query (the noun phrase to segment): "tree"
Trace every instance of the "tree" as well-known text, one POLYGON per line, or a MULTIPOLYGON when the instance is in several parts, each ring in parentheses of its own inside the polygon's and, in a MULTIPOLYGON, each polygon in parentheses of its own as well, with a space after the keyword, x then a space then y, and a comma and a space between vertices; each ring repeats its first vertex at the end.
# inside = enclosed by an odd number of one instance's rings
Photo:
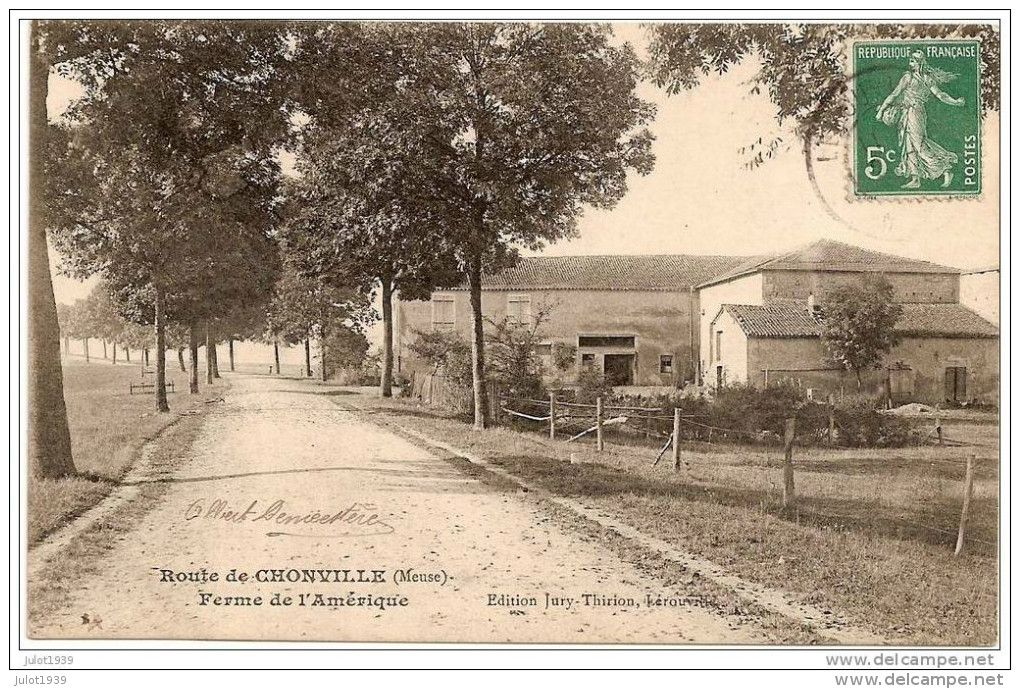
POLYGON ((91 304, 87 299, 77 299, 68 309, 68 313, 64 333, 69 337, 82 340, 83 344, 83 353, 87 362, 89 362, 89 353, 88 340, 93 334, 93 320, 90 312, 91 304))
MULTIPOLYGON (((276 274, 275 232, 279 174, 278 146, 288 127, 276 70, 286 60, 287 44, 281 25, 255 22, 206 22, 150 21, 128 26, 132 31, 99 59, 66 63, 63 72, 83 85, 86 94, 69 108, 61 166, 53 176, 61 223, 56 239, 71 272, 80 276, 102 273, 112 285, 134 322, 155 324, 157 359, 157 410, 168 411, 165 389, 165 334, 167 322, 176 321, 195 329, 203 321, 267 296, 276 274)), ((192 371, 192 392, 197 392, 197 371, 192 371)))
POLYGON ((92 290, 85 301, 84 306, 88 321, 88 333, 93 336, 101 338, 105 342, 113 342, 113 363, 116 364, 116 343, 123 342, 123 337, 127 324, 121 316, 106 284, 101 281, 92 290))
MULTIPOLYGON (((998 110, 1000 98, 999 81, 1000 68, 999 35, 995 25, 855 24, 721 24, 661 23, 649 26, 649 71, 653 81, 672 95, 698 86, 702 77, 713 73, 722 74, 745 60, 757 57, 762 67, 751 82, 751 93, 756 94, 765 91, 776 108, 779 124, 792 120, 807 156, 812 144, 829 135, 841 135, 847 132, 851 118, 851 107, 847 92, 852 78, 845 70, 849 47, 854 39, 981 38, 981 98, 984 111, 998 110)), ((752 155, 749 165, 754 168, 775 155, 780 140, 757 142, 749 147, 752 155)))
POLYGON ((832 359, 846 370, 854 372, 859 390, 861 386, 861 371, 881 367, 884 358, 901 339, 895 327, 903 312, 902 307, 893 301, 893 286, 883 277, 874 278, 870 276, 860 283, 841 286, 827 293, 822 318, 822 339, 832 359))
MULTIPOLYGON (((328 344, 333 333, 343 329, 359 332, 377 316, 367 295, 349 287, 340 287, 321 276, 302 274, 293 255, 285 251, 284 267, 277 283, 267 319, 269 337, 277 347, 280 339, 293 345, 303 341, 307 344, 312 337, 318 339, 321 351, 321 380, 326 381, 328 377, 328 344)), ((277 353, 277 373, 279 373, 279 361, 277 353)))
POLYGON ((472 312, 472 372, 476 430, 485 427, 485 351, 481 294, 483 273, 514 262, 519 247, 534 249, 576 233, 576 223, 585 205, 611 209, 626 193, 628 170, 647 175, 653 167, 652 136, 645 126, 654 117, 654 106, 636 97, 639 63, 630 45, 613 46, 609 26, 581 24, 472 23, 426 26, 425 69, 404 98, 411 105, 428 154, 422 161, 422 178, 432 180, 420 196, 436 198, 469 289, 472 312))
POLYGON ((72 334, 72 329, 73 309, 71 305, 62 303, 56 305, 58 325, 61 337, 63 341, 63 348, 65 356, 69 354, 69 340, 72 334))
POLYGON ((60 331, 50 272, 47 242, 48 211, 44 186, 50 148, 47 104, 49 72, 56 58, 54 46, 46 39, 44 26, 32 21, 29 72, 29 167, 28 288, 29 292, 28 379, 28 464, 33 475, 40 478, 58 478, 75 473, 64 394, 59 340, 60 331))
POLYGON ((333 328, 329 336, 326 349, 327 357, 324 366, 330 371, 354 371, 362 368, 366 361, 369 348, 369 341, 363 332, 345 325, 340 325, 333 328))
POLYGON ((220 334, 226 337, 228 345, 229 369, 232 373, 235 369, 234 342, 238 340, 261 340, 267 329, 266 321, 269 305, 268 301, 264 303, 256 303, 243 308, 235 308, 227 315, 218 319, 217 329, 220 334))
POLYGON ((301 178, 293 187, 294 212, 288 236, 301 256, 303 269, 314 271, 325 279, 356 286, 366 293, 377 284, 381 290, 383 337, 380 385, 382 397, 392 396, 393 364, 393 295, 399 292, 403 300, 428 299, 434 287, 455 287, 461 280, 455 255, 430 199, 424 200, 414 197, 416 166, 413 145, 402 143, 399 128, 387 126, 382 107, 363 120, 362 125, 336 130, 319 129, 307 135, 298 166, 301 178))
POLYGON ((298 34, 295 65, 304 66, 294 76, 296 106, 308 117, 297 151, 298 178, 290 189, 289 241, 302 260, 302 271, 318 274, 342 287, 357 286, 365 292, 378 285, 382 301, 383 338, 380 386, 383 397, 392 396, 393 362, 393 295, 399 291, 402 299, 428 299, 433 288, 454 286, 461 281, 454 251, 448 241, 444 218, 420 178, 430 169, 431 151, 422 148, 421 121, 412 91, 429 71, 425 32, 411 25, 373 25, 322 24, 305 26, 298 34), (329 65, 341 82, 321 79, 322 64, 329 65))

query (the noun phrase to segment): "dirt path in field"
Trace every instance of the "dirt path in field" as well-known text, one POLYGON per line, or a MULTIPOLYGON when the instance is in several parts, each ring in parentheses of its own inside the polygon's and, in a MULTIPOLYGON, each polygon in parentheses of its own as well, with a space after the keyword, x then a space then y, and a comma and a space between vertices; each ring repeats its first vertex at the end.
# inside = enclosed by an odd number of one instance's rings
POLYGON ((35 638, 175 638, 280 640, 697 643, 763 643, 767 637, 742 617, 721 615, 680 588, 651 580, 600 543, 560 530, 527 493, 501 491, 472 478, 425 450, 334 405, 329 396, 338 392, 303 381, 237 376, 224 402, 209 414, 196 442, 172 476, 147 479, 171 482, 164 499, 109 548, 95 576, 68 582, 69 604, 33 623, 28 633, 35 638), (649 595, 663 605, 648 605, 649 595))

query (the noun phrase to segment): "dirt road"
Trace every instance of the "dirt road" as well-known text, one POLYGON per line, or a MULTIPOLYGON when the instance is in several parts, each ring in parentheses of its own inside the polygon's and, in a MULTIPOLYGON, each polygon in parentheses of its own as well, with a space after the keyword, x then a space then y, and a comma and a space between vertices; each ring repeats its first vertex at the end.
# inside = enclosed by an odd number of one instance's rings
POLYGON ((702 606, 685 591, 650 580, 603 545, 559 529, 529 495, 500 491, 468 477, 447 462, 333 404, 329 389, 304 381, 237 376, 225 400, 209 415, 197 440, 170 479, 171 489, 106 555, 96 576, 67 583, 72 593, 68 605, 32 625, 33 638, 175 638, 271 640, 700 643, 761 643, 765 639, 756 628, 702 606), (649 606, 648 595, 662 604, 649 606))

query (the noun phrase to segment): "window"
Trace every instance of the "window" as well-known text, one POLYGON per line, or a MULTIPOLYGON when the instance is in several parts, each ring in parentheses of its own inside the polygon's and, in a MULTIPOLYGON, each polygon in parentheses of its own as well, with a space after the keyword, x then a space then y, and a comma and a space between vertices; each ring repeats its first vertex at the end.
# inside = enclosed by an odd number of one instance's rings
POLYGON ((451 330, 455 329, 455 303, 453 295, 434 295, 432 301, 432 322, 433 330, 451 330))
POLYGON ((591 369, 595 368, 595 354, 591 353, 582 353, 581 358, 581 362, 582 368, 587 369, 591 369))
POLYGON ((666 374, 673 372, 673 354, 664 354, 660 356, 660 373, 666 374))
POLYGON ((721 345, 723 332, 721 331, 717 331, 715 341, 715 358, 717 361, 722 359, 721 345))
POLYGON ((509 321, 517 323, 529 323, 531 315, 531 299, 530 295, 514 294, 508 295, 507 308, 507 316, 509 321))
POLYGON ((578 336, 578 347, 635 348, 636 336, 578 336))

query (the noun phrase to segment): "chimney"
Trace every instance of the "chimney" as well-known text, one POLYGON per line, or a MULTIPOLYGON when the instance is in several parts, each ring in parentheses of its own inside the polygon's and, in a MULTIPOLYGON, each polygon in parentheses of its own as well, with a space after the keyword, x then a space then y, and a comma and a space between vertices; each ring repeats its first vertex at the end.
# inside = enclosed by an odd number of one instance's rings
POLYGON ((814 315, 815 309, 815 299, 812 291, 808 296, 807 303, 807 308, 809 315, 814 315))

